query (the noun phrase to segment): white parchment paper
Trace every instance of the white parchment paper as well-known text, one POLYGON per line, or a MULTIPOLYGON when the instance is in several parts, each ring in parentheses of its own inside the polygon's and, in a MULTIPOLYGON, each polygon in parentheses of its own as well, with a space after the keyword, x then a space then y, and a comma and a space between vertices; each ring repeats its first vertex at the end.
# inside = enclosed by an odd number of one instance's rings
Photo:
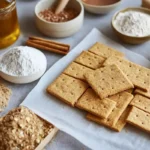
POLYGON ((46 93, 46 88, 68 65, 71 62, 84 50, 86 50, 96 42, 98 41, 104 44, 106 44, 112 47, 125 53, 127 58, 132 61, 138 64, 142 65, 146 67, 150 67, 150 62, 142 56, 138 54, 132 52, 126 49, 119 44, 111 40, 105 36, 99 31, 97 29, 93 29, 69 54, 61 59, 50 68, 41 79, 37 85, 29 94, 21 105, 23 105, 29 108, 37 114, 48 121, 52 123, 56 126, 61 130, 71 135, 77 139, 84 144, 92 149, 99 150, 150 150, 150 138, 149 134, 142 131, 134 127, 128 125, 121 133, 117 133, 87 120, 85 118, 86 113, 83 111, 71 107, 60 101, 56 98, 51 96, 46 93))

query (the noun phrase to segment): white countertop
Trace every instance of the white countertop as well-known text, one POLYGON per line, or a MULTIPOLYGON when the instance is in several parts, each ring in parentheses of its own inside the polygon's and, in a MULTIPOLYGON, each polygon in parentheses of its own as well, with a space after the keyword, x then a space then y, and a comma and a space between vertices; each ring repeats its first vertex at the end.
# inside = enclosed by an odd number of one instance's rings
MULTIPOLYGON (((112 39, 120 43, 122 42, 117 39, 117 38, 113 32, 111 26, 111 19, 114 13, 118 10, 128 7, 137 7, 141 5, 141 1, 139 0, 122 0, 122 2, 121 6, 109 14, 107 15, 93 15, 86 12, 85 13, 85 18, 84 25, 80 31, 78 33, 71 37, 63 39, 55 39, 69 44, 70 44, 72 48, 77 45, 77 43, 83 39, 88 32, 94 27, 97 27, 103 33, 112 39)), ((25 42, 29 35, 34 35, 44 37, 43 35, 38 32, 35 26, 34 19, 34 8, 38 0, 17 0, 17 7, 19 20, 22 34, 21 35, 17 42, 13 45, 12 46, 17 45, 15 46, 24 45, 25 42)), ((69 135, 63 132, 59 131, 59 132, 53 141, 47 146, 46 150, 60 150, 58 149, 65 150, 89 150, 86 147, 69 135)), ((37 81, 32 83, 24 85, 16 85, 5 82, 9 85, 13 92, 9 105, 3 113, 0 113, 0 116, 19 105, 24 99, 27 95, 37 83, 37 81)), ((124 44, 122 43, 126 48, 140 54, 144 56, 148 59, 150 60, 150 40, 149 42, 139 45, 136 46, 124 44)), ((52 53, 48 52, 44 52, 47 58, 48 62, 48 68, 49 68, 58 60, 63 56, 52 53)), ((0 53, 4 53, 3 49, 0 53)))

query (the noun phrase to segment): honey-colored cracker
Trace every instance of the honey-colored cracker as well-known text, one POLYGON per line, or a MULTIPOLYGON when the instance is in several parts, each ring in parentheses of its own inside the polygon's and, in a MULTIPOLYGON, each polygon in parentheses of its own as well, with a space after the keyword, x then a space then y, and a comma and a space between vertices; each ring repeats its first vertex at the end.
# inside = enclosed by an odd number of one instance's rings
POLYGON ((64 74, 61 74, 53 83, 49 85, 47 89, 48 93, 53 95, 60 99, 61 100, 72 106, 74 106, 74 105, 80 97, 86 90, 88 88, 88 84, 86 84, 86 83, 82 81, 69 76, 64 74))
POLYGON ((92 69, 96 69, 101 67, 103 64, 105 60, 103 57, 99 56, 96 55, 87 51, 83 51, 75 60, 75 62, 79 63, 79 64, 83 65, 92 69))
POLYGON ((134 87, 133 86, 133 85, 119 68, 115 65, 112 65, 108 66, 98 69, 95 71, 88 72, 85 74, 85 78, 86 80, 93 89, 99 96, 102 100, 103 99, 107 97, 118 93, 129 89, 134 87))
POLYGON ((127 90, 125 91, 132 94, 134 90, 133 87, 132 89, 127 90))
POLYGON ((118 51, 103 44, 96 42, 98 43, 96 43, 88 50, 91 52, 100 56, 104 56, 102 57, 107 58, 111 56, 117 56, 122 57, 125 55, 123 53, 118 51))
POLYGON ((123 71, 135 86, 135 87, 148 91, 150 88, 150 69, 144 67, 131 62, 127 60, 120 57, 110 57, 104 62, 104 66, 115 64, 123 71))
POLYGON ((102 100, 101 100, 95 92, 90 88, 81 96, 81 97, 76 104, 77 107, 97 116, 103 118, 107 118, 110 114, 114 108, 116 104, 117 103, 112 100, 107 98, 102 100))
POLYGON ((74 62, 72 62, 64 71, 63 73, 73 77, 81 80, 86 80, 84 78, 84 74, 87 72, 89 72, 93 70, 89 68, 74 62))
POLYGON ((142 96, 143 95, 137 95, 139 94, 135 95, 135 96, 131 102, 130 105, 137 107, 140 109, 142 109, 142 110, 147 112, 150 113, 150 99, 142 96))
MULTIPOLYGON (((107 123, 106 126, 107 127, 118 132, 119 132, 123 129, 126 124, 126 120, 131 109, 130 107, 127 107, 123 113, 118 120, 119 121, 115 124, 117 125, 111 126, 107 126, 107 123)), ((99 122, 99 118, 94 116, 95 115, 89 114, 88 113, 86 117, 89 121, 90 120, 99 124, 101 124, 101 122, 99 122)))
POLYGON ((144 91, 140 89, 135 89, 134 93, 137 94, 143 95, 144 96, 148 98, 150 98, 150 90, 146 91, 144 91))
POLYGON ((101 124, 105 126, 107 126, 111 128, 113 126, 115 126, 118 121, 118 120, 127 107, 131 101, 133 97, 133 95, 129 93, 125 92, 123 92, 118 94, 117 94, 113 96, 109 97, 110 99, 115 101, 116 102, 116 106, 115 107, 112 111, 110 115, 109 115, 107 119, 100 118, 95 116, 96 119, 97 117, 97 119, 100 125, 101 124))
POLYGON ((8 104, 9 98, 10 100, 11 93, 12 93, 10 89, 3 84, 0 84, 0 112, 4 110, 4 109, 8 104))
POLYGON ((141 129, 146 131, 149 132, 150 132, 150 114, 146 112, 145 112, 142 110, 135 107, 132 107, 132 108, 127 119, 127 122, 137 127, 141 128, 141 129))

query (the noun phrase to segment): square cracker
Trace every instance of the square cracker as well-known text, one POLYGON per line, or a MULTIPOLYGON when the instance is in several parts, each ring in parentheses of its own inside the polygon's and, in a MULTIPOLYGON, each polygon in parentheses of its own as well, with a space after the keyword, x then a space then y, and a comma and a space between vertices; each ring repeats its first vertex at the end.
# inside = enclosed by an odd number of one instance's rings
POLYGON ((110 99, 115 101, 116 102, 116 106, 115 107, 112 111, 110 115, 109 115, 107 119, 100 118, 96 116, 93 118, 97 118, 95 119, 98 120, 98 123, 111 128, 115 126, 118 121, 118 120, 127 107, 131 101, 133 97, 133 95, 129 93, 125 92, 124 92, 117 94, 113 96, 109 97, 110 99))
POLYGON ((88 84, 86 84, 86 83, 82 81, 69 76, 64 74, 61 74, 53 83, 49 85, 47 89, 48 93, 49 93, 55 96, 61 100, 72 106, 74 106, 74 105, 80 97, 86 90, 88 88, 88 84))
POLYGON ((75 62, 79 63, 79 64, 83 65, 92 69, 96 69, 101 67, 103 64, 105 60, 103 57, 96 55, 87 51, 83 51, 75 60, 75 62))
POLYGON ((73 77, 81 80, 86 80, 84 78, 84 74, 87 72, 89 72, 93 70, 89 68, 74 62, 72 62, 64 71, 63 73, 73 77))
POLYGON ((2 84, 0 84, 0 112, 4 110, 4 109, 8 104, 8 102, 10 98, 12 92, 11 91, 9 88, 2 84))
MULTIPOLYGON (((130 107, 127 107, 123 113, 120 117, 117 122, 114 126, 107 126, 107 123, 106 126, 107 127, 118 132, 119 132, 123 129, 126 124, 126 120, 128 116, 131 109, 130 107)), ((99 118, 98 118, 93 115, 89 114, 85 117, 88 119, 99 124, 101 124, 101 122, 99 122, 99 118)))
POLYGON ((100 56, 104 56, 102 57, 107 58, 111 56, 117 56, 122 57, 125 55, 123 53, 118 51, 103 44, 96 42, 98 43, 96 43, 88 50, 91 52, 100 56))
POLYGON ((101 100, 95 92, 90 88, 80 97, 80 98, 76 104, 77 107, 91 113, 92 114, 93 114, 102 118, 107 118, 110 114, 114 108, 116 104, 116 102, 112 100, 107 98, 102 100, 101 100))
POLYGON ((133 88, 133 84, 130 81, 119 68, 115 65, 111 65, 95 70, 97 71, 88 72, 85 74, 85 78, 86 80, 93 89, 99 96, 102 100, 103 99, 107 97, 118 93, 129 89, 133 88))
POLYGON ((132 107, 132 108, 127 119, 127 122, 146 131, 149 132, 150 132, 150 114, 146 112, 145 112, 142 110, 135 107, 132 107))
POLYGON ((135 96, 131 102, 130 106, 131 105, 137 107, 140 109, 141 109, 149 113, 150 113, 150 99, 145 97, 141 95, 137 95, 139 94, 135 95, 135 96))
POLYGON ((135 89, 134 93, 137 94, 143 95, 144 96, 148 98, 150 98, 150 90, 146 91, 144 91, 140 89, 135 89))
POLYGON ((115 64, 123 71, 135 86, 136 87, 144 90, 147 91, 150 89, 150 69, 144 67, 131 62, 127 60, 120 57, 110 57, 104 62, 104 66, 115 64))

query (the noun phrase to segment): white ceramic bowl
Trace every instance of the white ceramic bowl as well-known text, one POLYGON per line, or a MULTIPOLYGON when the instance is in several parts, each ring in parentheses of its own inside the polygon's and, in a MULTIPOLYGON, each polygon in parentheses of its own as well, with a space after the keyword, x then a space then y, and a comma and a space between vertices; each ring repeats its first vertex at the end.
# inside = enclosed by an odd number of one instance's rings
POLYGON ((122 0, 120 0, 117 2, 113 4, 101 6, 102 5, 91 5, 86 3, 82 0, 82 2, 85 8, 85 10, 91 13, 98 14, 106 14, 110 12, 120 5, 121 1, 122 0))
POLYGON ((84 17, 84 8, 80 0, 74 0, 69 2, 67 6, 69 8, 73 8, 79 12, 79 15, 75 18, 72 20, 66 22, 58 23, 54 23, 46 21, 40 17, 39 18, 39 13, 42 11, 51 7, 55 4, 56 0, 42 0, 36 5, 35 9, 35 13, 36 25, 40 32, 47 36, 59 38, 66 37, 70 36, 76 33, 81 27, 83 23, 84 17))

